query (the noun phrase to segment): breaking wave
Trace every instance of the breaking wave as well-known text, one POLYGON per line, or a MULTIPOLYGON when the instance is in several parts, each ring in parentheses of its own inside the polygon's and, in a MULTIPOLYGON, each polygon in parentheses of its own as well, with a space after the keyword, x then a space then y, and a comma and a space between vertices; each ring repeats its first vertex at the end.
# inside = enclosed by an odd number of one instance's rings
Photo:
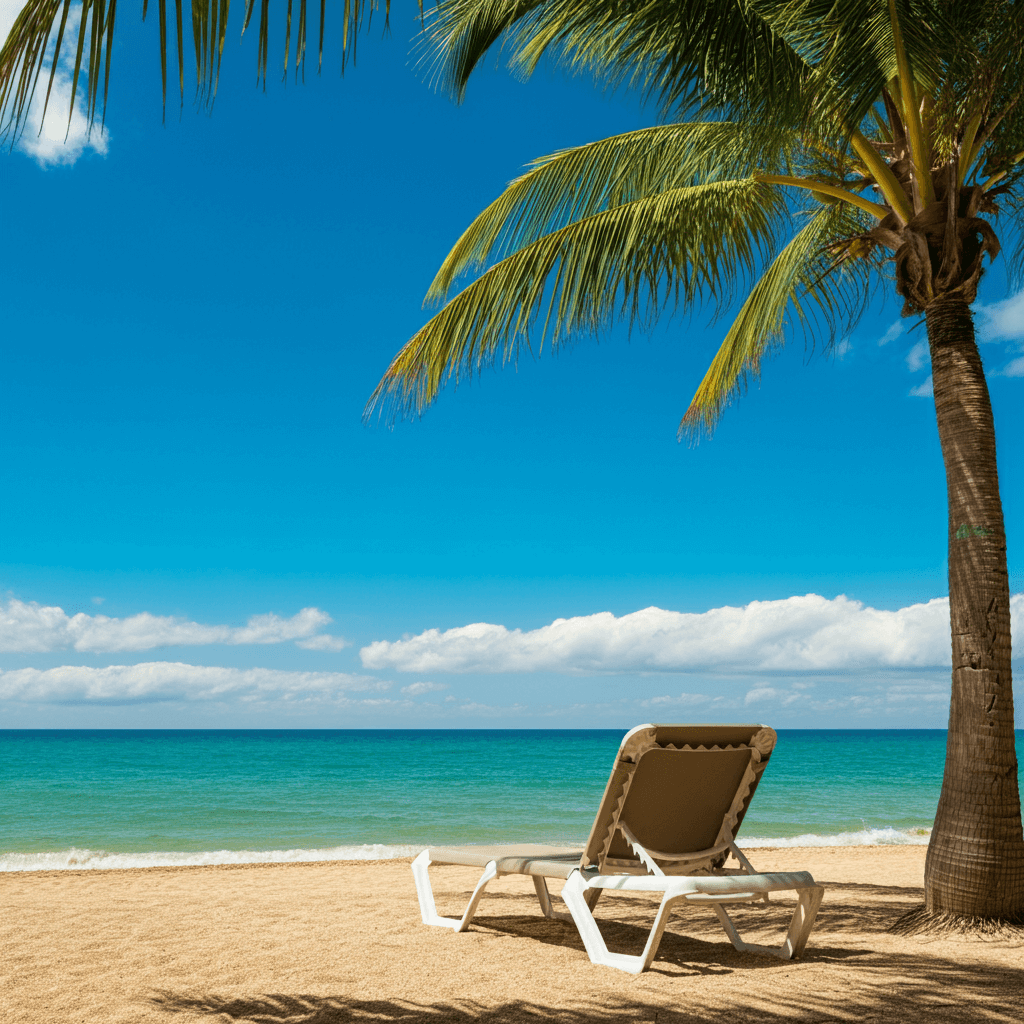
POLYGON ((847 832, 831 835, 821 835, 810 833, 784 838, 747 837, 741 835, 736 841, 741 848, 826 847, 914 845, 927 845, 931 834, 931 828, 896 829, 891 827, 883 828, 867 828, 853 832, 847 832))
MULTIPOLYGON (((250 850, 220 850, 193 852, 119 852, 74 848, 60 851, 25 853, 14 852, 0 853, 0 872, 68 870, 91 870, 248 864, 279 864, 333 861, 362 861, 413 857, 423 849, 423 845, 395 845, 368 844, 327 848, 254 851, 250 850)), ((748 836, 739 838, 738 845, 743 848, 788 848, 917 845, 927 845, 931 829, 918 828, 901 830, 887 827, 824 835, 810 833, 785 838, 748 836)))
POLYGON ((52 870, 91 870, 244 864, 279 864, 330 861, 377 860, 416 856, 424 847, 371 844, 328 848, 254 851, 250 850, 222 850, 191 852, 133 852, 129 853, 73 848, 61 851, 28 853, 9 852, 0 854, 0 872, 52 870))

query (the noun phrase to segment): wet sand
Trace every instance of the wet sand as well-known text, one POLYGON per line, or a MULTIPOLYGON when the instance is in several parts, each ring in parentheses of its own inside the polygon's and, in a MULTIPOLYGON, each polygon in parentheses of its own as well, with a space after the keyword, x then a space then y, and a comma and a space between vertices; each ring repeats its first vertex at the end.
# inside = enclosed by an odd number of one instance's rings
MULTIPOLYGON (((637 977, 590 964, 573 925, 541 917, 529 878, 504 878, 490 884, 471 931, 461 935, 421 925, 408 861, 397 861, 9 873, 0 876, 0 1021, 12 1022, 142 1022, 146 1024, 325 1024, 337 1022, 556 1022, 574 1024, 697 1022, 953 1021, 1019 1024, 1024 1020, 1024 945, 1010 941, 906 938, 886 932, 893 920, 922 901, 923 846, 750 850, 758 870, 810 870, 827 891, 804 958, 793 963, 734 951, 710 909, 692 907, 674 915, 651 971, 637 977)), ((655 906, 650 897, 614 895, 604 898, 596 910, 611 949, 640 952, 655 906)), ((791 903, 780 897, 769 910, 741 909, 734 914, 746 938, 758 942, 781 941, 791 903)), ((471 868, 432 868, 438 911, 459 914, 479 874, 471 868)))

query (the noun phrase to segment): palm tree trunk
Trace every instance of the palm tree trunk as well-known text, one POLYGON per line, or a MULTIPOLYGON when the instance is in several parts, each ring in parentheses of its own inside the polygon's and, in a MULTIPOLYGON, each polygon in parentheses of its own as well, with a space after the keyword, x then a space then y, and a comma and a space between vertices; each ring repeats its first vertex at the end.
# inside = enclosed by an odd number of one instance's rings
POLYGON ((987 385, 976 343, 970 306, 964 301, 940 301, 927 308, 926 319, 932 362, 935 409, 947 478, 950 612, 952 640, 952 688, 944 780, 925 866, 926 911, 931 915, 1008 920, 1024 918, 1024 850, 1015 748, 1011 666, 1010 613, 1005 531, 997 476, 995 435, 987 385))

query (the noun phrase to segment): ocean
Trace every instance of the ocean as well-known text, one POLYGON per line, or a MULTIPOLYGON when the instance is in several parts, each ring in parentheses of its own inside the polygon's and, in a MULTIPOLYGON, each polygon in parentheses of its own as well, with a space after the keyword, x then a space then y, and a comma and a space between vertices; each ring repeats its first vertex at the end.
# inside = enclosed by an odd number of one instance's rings
MULTIPOLYGON (((381 858, 413 855, 427 845, 485 842, 581 843, 588 833, 623 730, 0 730, 0 871, 381 858)), ((945 730, 779 730, 779 742, 737 841, 744 847, 927 843, 941 784, 946 739, 945 730)), ((1018 761, 1024 763, 1024 731, 1017 731, 1018 761)))

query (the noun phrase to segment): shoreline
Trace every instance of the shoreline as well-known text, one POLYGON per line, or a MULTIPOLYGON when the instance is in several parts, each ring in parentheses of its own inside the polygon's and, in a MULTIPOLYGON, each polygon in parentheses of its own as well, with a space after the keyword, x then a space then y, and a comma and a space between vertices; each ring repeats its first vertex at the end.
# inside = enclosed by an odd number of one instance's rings
MULTIPOLYGON (((417 844, 357 844, 326 847, 279 849, 212 849, 196 851, 114 851, 76 847, 53 851, 0 851, 0 875, 19 872, 125 870, 137 868, 209 866, 235 864, 286 864, 390 861, 412 858, 429 845, 477 845, 471 842, 454 840, 417 844)), ((858 832, 829 835, 804 834, 793 837, 741 837, 738 843, 741 849, 748 851, 791 849, 927 847, 931 830, 916 828, 902 830, 873 828, 858 832)), ((540 841, 541 845, 583 848, 583 841, 540 841)))
MULTIPOLYGON (((258 869, 346 867, 367 867, 397 865, 411 865, 415 854, 374 858, 327 858, 319 860, 275 861, 246 861, 200 864, 159 864, 124 867, 90 867, 0 869, 0 878, 10 875, 54 876, 58 877, 89 876, 99 873, 108 874, 163 871, 168 872, 184 872, 204 870, 253 870, 258 869)), ((925 849, 925 844, 909 844, 862 844, 855 846, 769 847, 744 848, 756 850, 755 857, 761 854, 799 853, 803 851, 825 852, 829 851, 925 849)), ((418 847, 417 852, 427 847, 418 847)))

